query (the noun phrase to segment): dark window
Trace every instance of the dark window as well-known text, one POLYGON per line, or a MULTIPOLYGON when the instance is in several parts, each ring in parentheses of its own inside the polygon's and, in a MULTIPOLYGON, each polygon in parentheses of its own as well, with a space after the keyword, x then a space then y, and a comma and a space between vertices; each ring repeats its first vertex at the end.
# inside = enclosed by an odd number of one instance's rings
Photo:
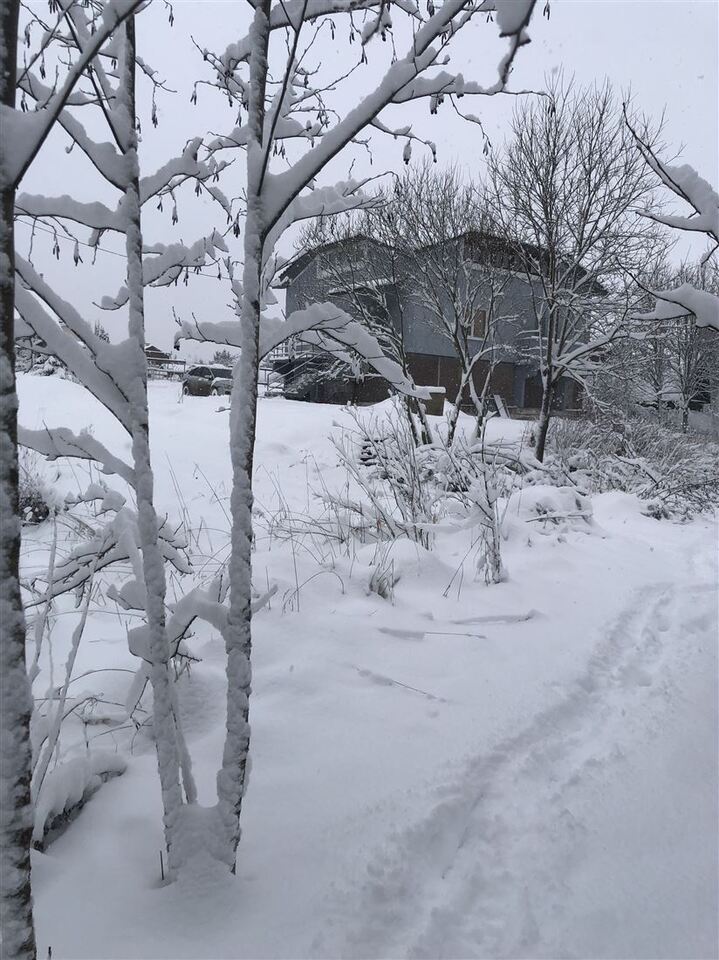
POLYGON ((472 320, 470 336, 474 338, 483 338, 486 332, 486 327, 487 313, 485 308, 479 308, 474 311, 472 318, 472 320))
POLYGON ((211 371, 213 378, 232 379, 232 371, 228 368, 212 368, 211 371))

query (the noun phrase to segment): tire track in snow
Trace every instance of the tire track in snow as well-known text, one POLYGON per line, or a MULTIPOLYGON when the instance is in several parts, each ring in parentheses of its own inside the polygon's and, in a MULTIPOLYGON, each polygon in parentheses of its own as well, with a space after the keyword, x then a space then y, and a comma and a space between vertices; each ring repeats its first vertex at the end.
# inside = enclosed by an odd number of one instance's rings
MULTIPOLYGON (((390 845, 371 862, 357 909, 362 925, 351 931, 341 952, 343 956, 467 957, 541 956, 541 935, 532 905, 532 891, 540 890, 543 902, 551 901, 551 910, 560 915, 572 867, 581 860, 585 827, 570 811, 572 787, 589 782, 596 788, 599 803, 607 765, 622 762, 622 744, 647 734, 653 716, 662 712, 671 696, 668 679, 657 674, 666 657, 677 658, 677 631, 669 629, 678 619, 679 586, 656 583, 639 591, 598 645, 586 669, 561 701, 536 716, 522 732, 498 745, 491 753, 471 759, 457 781, 438 790, 436 803, 425 819, 390 839, 390 845)), ((702 588, 686 587, 686 593, 701 594, 702 588)))

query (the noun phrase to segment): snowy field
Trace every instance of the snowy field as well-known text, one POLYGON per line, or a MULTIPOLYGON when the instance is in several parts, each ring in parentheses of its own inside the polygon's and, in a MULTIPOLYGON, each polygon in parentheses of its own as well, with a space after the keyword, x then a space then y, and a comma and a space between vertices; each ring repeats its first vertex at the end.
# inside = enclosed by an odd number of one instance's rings
MULTIPOLYGON (((593 498, 593 519, 566 529, 528 521, 519 500, 505 516, 507 581, 489 588, 475 574, 469 534, 439 533, 432 553, 406 541, 394 545, 395 586, 390 600, 368 590, 374 546, 327 550, 310 532, 283 537, 281 518, 318 515, 322 491, 340 491, 347 480, 328 437, 352 424, 343 408, 261 399, 256 464, 255 588, 278 585, 271 604, 255 617, 251 775, 236 877, 199 872, 167 887, 160 881, 161 809, 154 748, 146 729, 113 728, 112 703, 124 703, 129 672, 138 665, 126 646, 126 620, 109 601, 96 607, 75 666, 76 690, 104 700, 95 724, 68 723, 61 742, 63 758, 82 754, 86 734, 129 760, 125 773, 103 785, 70 827, 33 861, 39 955, 60 958, 454 957, 715 957, 717 953, 717 526, 706 518, 682 524, 645 517, 635 497, 614 492, 593 498)), ((149 388, 157 510, 187 525, 195 576, 211 579, 229 557, 228 413, 217 398, 179 398, 177 385, 156 383, 149 388)), ((178 680, 185 730, 194 760, 201 802, 211 803, 224 730, 224 648, 218 636, 201 623, 188 644, 200 661, 178 680)), ((80 386, 52 377, 20 377, 20 421, 24 427, 86 426, 117 454, 128 451, 127 437, 80 386)), ((59 607, 34 694, 58 681, 77 614, 66 597, 59 607)), ((47 523, 27 534, 23 575, 44 571, 51 534, 47 523)), ((78 492, 88 484, 80 466, 60 461, 42 468, 55 490, 78 492)), ((525 424, 490 423, 519 444, 525 424)), ((59 554, 77 533, 59 523, 59 554)))

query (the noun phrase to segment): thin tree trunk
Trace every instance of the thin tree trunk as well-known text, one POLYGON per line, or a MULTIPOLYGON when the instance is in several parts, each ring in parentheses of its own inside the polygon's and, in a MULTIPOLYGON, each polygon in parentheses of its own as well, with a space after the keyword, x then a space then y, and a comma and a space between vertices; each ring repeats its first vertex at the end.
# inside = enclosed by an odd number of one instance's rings
MULTIPOLYGON (((73 632, 71 640, 71 646, 66 663, 64 682, 57 695, 56 700, 55 710, 51 717, 43 749, 39 754, 35 768, 32 786, 33 796, 37 799, 42 788, 51 760, 59 739, 67 698, 69 686, 71 682, 75 662, 86 624, 92 593, 93 580, 96 568, 95 563, 85 588, 85 596, 79 622, 73 632)), ((50 709, 47 714, 50 718, 50 709)))
POLYGON ((554 393, 554 385, 551 379, 551 375, 547 374, 544 381, 542 400, 537 430, 537 438, 535 450, 536 459, 543 463, 545 453, 545 449, 548 431, 551 415, 551 409, 554 393))
POLYGON ((232 532, 230 567, 230 602, 226 640, 227 668, 227 704, 226 733, 221 767, 217 777, 218 810, 223 829, 223 857, 234 872, 240 835, 240 818, 247 773, 250 741, 249 700, 251 689, 251 593, 252 507, 253 503, 252 480, 254 445, 256 429, 258 371, 259 363, 260 299, 264 233, 262 216, 263 138, 266 81, 268 62, 270 0, 258 0, 251 29, 250 82, 250 99, 248 111, 249 139, 247 147, 247 208, 245 224, 243 286, 241 317, 241 357, 234 371, 230 417, 230 442, 233 477, 231 498, 232 532))
POLYGON ((420 439, 423 445, 434 443, 431 426, 427 418, 426 409, 424 405, 421 401, 415 400, 414 402, 416 406, 421 427, 420 434, 420 439))
POLYGON ((426 410, 423 403, 414 397, 409 396, 405 396, 404 399, 405 408, 415 446, 416 447, 433 443, 433 437, 431 427, 427 418, 426 410), (419 431, 414 418, 415 414, 419 422, 419 431))
POLYGON ((468 354, 466 345, 461 342, 458 336, 455 336, 454 341, 455 352, 460 363, 462 370, 459 387, 455 398, 452 411, 449 417, 447 443, 450 447, 453 441, 464 395, 471 377, 471 359, 468 359, 468 354))
POLYGON ((134 382, 134 393, 130 398, 132 424, 132 453, 136 476, 136 496, 151 656, 150 678, 153 694, 153 724, 162 797, 165 838, 171 875, 180 865, 180 853, 175 842, 178 822, 183 804, 180 782, 180 753, 176 723, 175 697, 169 662, 170 652, 165 623, 165 578, 164 563, 158 541, 158 524, 154 504, 154 481, 150 457, 149 424, 147 396, 147 363, 145 353, 145 332, 141 217, 135 107, 135 17, 126 20, 122 88, 125 99, 127 131, 126 157, 130 171, 124 197, 126 224, 127 285, 129 293, 129 334, 136 344, 137 377, 134 382))
POLYGON ((420 446, 420 438, 414 418, 412 407, 412 398, 406 395, 402 399, 413 442, 415 447, 420 446))
MULTIPOLYGON (((0 555, 0 928, 3 956, 15 960, 34 960, 36 953, 32 906, 30 852, 33 824, 31 793, 31 766, 30 725, 32 700, 25 660, 25 624, 19 580, 20 542, 20 523, 18 507, 17 410, 14 338, 14 216, 15 184, 6 182, 0 153, 0 555)), ((19 3, 14 0, 0 0, 0 101, 6 108, 15 109, 16 56, 19 3)))
POLYGON ((486 419, 488 403, 488 395, 491 383, 492 376, 494 369, 494 363, 490 360, 490 367, 487 373, 481 394, 477 394, 473 379, 470 379, 470 388, 476 412, 476 438, 481 440, 486 419))
POLYGON ((490 502, 492 513, 492 521, 490 535, 490 542, 488 546, 488 563, 490 574, 490 578, 493 583, 501 583, 503 571, 501 556, 501 544, 500 525, 496 502, 496 498, 490 502))
POLYGON ((551 415, 551 408, 555 390, 554 373, 554 353, 557 318, 556 313, 557 307, 554 295, 554 287, 552 286, 548 310, 544 366, 542 374, 543 384, 543 390, 535 452, 536 457, 542 463, 544 459, 546 442, 551 415))
POLYGON ((453 403, 452 407, 448 420, 447 446, 451 446, 453 442, 461 406, 462 398, 466 384, 463 380, 453 403))

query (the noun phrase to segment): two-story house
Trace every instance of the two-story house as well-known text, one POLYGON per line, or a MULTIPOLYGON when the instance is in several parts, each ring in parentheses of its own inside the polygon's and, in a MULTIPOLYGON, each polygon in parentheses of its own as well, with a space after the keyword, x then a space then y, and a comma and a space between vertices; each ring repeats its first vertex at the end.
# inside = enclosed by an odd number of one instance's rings
MULTIPOLYGON (((454 343, 438 319, 437 298, 430 304, 416 289, 426 287, 412 276, 426 259, 439 256, 438 249, 427 249, 419 256, 414 252, 410 263, 403 263, 401 255, 377 242, 364 237, 355 237, 309 250, 291 261, 283 270, 282 281, 286 289, 287 315, 314 302, 331 301, 365 323, 374 311, 376 321, 401 343, 409 372, 418 385, 444 387, 447 399, 454 401, 463 371, 454 343)), ((536 357, 536 324, 531 283, 513 259, 509 245, 493 237, 466 234, 453 241, 467 268, 458 273, 458 283, 467 283, 474 266, 479 271, 466 330, 469 352, 481 350, 485 353, 472 369, 476 388, 481 390, 491 366, 490 395, 500 397, 507 408, 515 412, 535 410, 541 402, 541 385, 536 357), (491 352, 485 335, 490 321, 492 335, 491 352), (483 298, 483 283, 488 287, 483 298)), ((332 375, 331 365, 317 350, 300 343, 291 346, 277 362, 286 380, 288 396, 316 401, 370 403, 387 398, 388 384, 377 376, 360 378, 332 375)), ((568 378, 561 382, 555 402, 558 409, 577 409, 581 402, 579 386, 568 378)))

